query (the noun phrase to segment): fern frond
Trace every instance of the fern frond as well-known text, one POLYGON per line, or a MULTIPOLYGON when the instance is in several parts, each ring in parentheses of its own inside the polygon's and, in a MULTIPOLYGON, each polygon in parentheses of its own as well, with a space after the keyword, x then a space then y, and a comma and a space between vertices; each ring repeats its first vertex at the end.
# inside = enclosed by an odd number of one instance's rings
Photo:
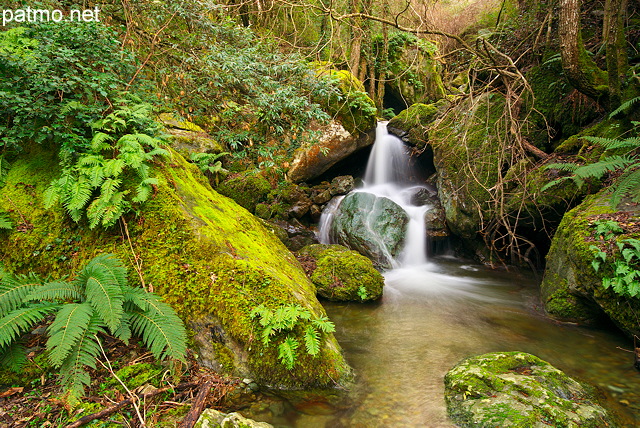
POLYGON ((59 366, 60 374, 60 383, 67 392, 69 401, 75 402, 84 395, 84 387, 90 385, 91 379, 85 367, 95 368, 97 359, 100 352, 100 346, 98 342, 97 334, 104 332, 101 326, 101 320, 94 314, 87 327, 77 341, 75 345, 69 354, 59 366))
POLYGON ((595 143, 609 150, 625 149, 634 149, 640 147, 640 138, 636 137, 631 137, 623 140, 619 140, 610 138, 590 136, 586 136, 582 138, 590 142, 595 143))
POLYGON ((75 222, 79 221, 82 215, 82 210, 87 204, 91 198, 93 188, 92 188, 91 184, 87 178, 80 176, 69 186, 69 192, 64 196, 63 203, 71 217, 75 222))
POLYGON ((8 346, 19 336, 30 329, 38 323, 43 320, 46 315, 59 308, 59 305, 53 304, 40 304, 14 310, 10 312, 0 319, 0 348, 8 346))
POLYGON ((4 348, 0 348, 0 367, 6 368, 14 372, 20 372, 22 368, 25 364, 27 360, 27 354, 26 349, 20 341, 17 341, 4 348))
POLYGON ((120 261, 110 254, 101 254, 93 259, 81 270, 76 278, 73 282, 85 290, 87 300, 96 311, 102 320, 107 326, 111 332, 116 331, 120 324, 123 313, 123 297, 121 288, 121 284, 126 283, 126 269, 122 266, 120 261))
POLYGON ((91 141, 91 146, 92 150, 96 152, 100 152, 104 150, 112 149, 112 143, 116 140, 112 136, 103 132, 97 132, 93 137, 91 141))
POLYGON ((319 334, 316 329, 311 326, 306 326, 304 334, 304 340, 306 349, 308 354, 315 356, 319 352, 320 346, 319 334))
POLYGON ((610 156, 595 163, 581 166, 574 171, 575 177, 583 179, 592 178, 601 178, 604 174, 624 168, 629 165, 634 163, 633 159, 627 156, 610 156))
POLYGON ((640 203, 640 168, 632 171, 628 171, 620 177, 614 187, 611 199, 611 206, 616 207, 626 195, 630 195, 633 202, 640 203))
POLYGON ((46 345, 49 352, 49 360, 54 367, 59 367, 65 359, 71 352, 80 339, 84 334, 95 311, 90 304, 86 302, 82 303, 65 304, 57 314, 54 321, 48 329, 49 338, 46 345))
POLYGON ((166 303, 162 301, 160 297, 156 294, 148 292, 140 287, 133 287, 127 285, 122 288, 125 302, 134 304, 139 309, 144 312, 148 312, 152 314, 157 314, 166 317, 174 317, 173 320, 180 323, 182 322, 176 314, 172 307, 166 303))
POLYGON ((322 316, 324 317, 317 318, 313 320, 312 319, 312 323, 316 328, 325 333, 330 333, 335 332, 335 327, 334 323, 329 320, 326 316, 322 316))
POLYGON ((125 192, 118 192, 112 195, 102 195, 91 203, 87 209, 87 216, 89 220, 89 226, 91 230, 100 224, 106 228, 112 226, 128 209, 130 205, 125 198, 125 192))
POLYGON ((13 224, 8 214, 3 212, 0 212, 0 229, 4 229, 9 230, 13 228, 13 224))
POLYGON ((20 307, 25 301, 25 297, 42 285, 42 281, 36 274, 24 275, 19 275, 13 276, 5 271, 0 279, 0 318, 6 315, 10 312, 20 307))
POLYGON ((296 339, 289 336, 278 346, 278 357, 286 368, 290 370, 294 367, 297 357, 296 349, 300 346, 296 339))
POLYGON ((640 97, 635 97, 633 98, 628 100, 624 102, 616 109, 612 112, 610 113, 609 118, 613 118, 614 117, 620 113, 626 110, 635 104, 639 102, 640 102, 640 97))
MULTIPOLYGON (((102 166, 105 160, 103 156, 95 154, 85 155, 80 157, 77 162, 77 166, 84 168, 93 168, 97 166, 102 166)), ((84 174, 87 175, 89 174, 84 174)))
POLYGON ((556 169, 562 171, 572 172, 576 170, 580 165, 573 163, 568 162, 566 163, 555 163, 549 164, 544 167, 547 170, 552 169, 556 169))
POLYGON ((132 336, 131 323, 129 311, 125 311, 125 313, 119 326, 117 330, 113 332, 113 336, 124 342, 127 345, 132 336))
POLYGON ((163 316, 158 313, 135 311, 131 313, 131 327, 133 332, 141 336, 145 345, 153 354, 158 359, 172 358, 184 361, 186 354, 186 331, 182 323, 176 315, 172 316, 163 316))
POLYGON ((74 100, 75 101, 70 101, 65 104, 60 110, 60 114, 64 115, 68 115, 70 113, 77 111, 84 110, 87 106, 79 102, 74 100))
POLYGON ((118 158, 114 159, 110 159, 104 163, 104 175, 107 177, 117 177, 121 174, 124 169, 125 165, 123 160, 118 158))
POLYGON ((52 301, 59 300, 63 301, 80 300, 83 298, 81 291, 76 284, 63 281, 55 281, 44 284, 34 290, 23 299, 26 301, 52 301))

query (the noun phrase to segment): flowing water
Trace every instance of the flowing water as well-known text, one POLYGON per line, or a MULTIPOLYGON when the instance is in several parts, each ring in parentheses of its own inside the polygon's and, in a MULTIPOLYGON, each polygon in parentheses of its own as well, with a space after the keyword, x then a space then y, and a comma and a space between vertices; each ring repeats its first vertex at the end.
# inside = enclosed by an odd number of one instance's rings
MULTIPOLYGON (((411 172, 406 170, 406 159, 396 163, 398 157, 405 156, 401 143, 381 129, 373 149, 363 190, 391 198, 402 206, 412 219, 409 225, 405 250, 396 262, 396 268, 385 273, 386 286, 382 300, 375 304, 325 303, 325 308, 336 326, 336 335, 357 375, 355 389, 340 408, 306 407, 304 412, 286 413, 269 421, 278 426, 318 427, 452 427, 446 416, 443 380, 444 374, 463 358, 488 352, 505 351, 525 351, 540 357, 574 377, 599 387, 606 406, 616 413, 625 427, 640 426, 640 374, 633 367, 633 355, 627 351, 633 344, 613 330, 596 330, 555 322, 545 317, 539 305, 538 289, 539 281, 532 272, 497 271, 444 256, 428 261, 425 252, 423 215, 429 207, 417 207, 408 202, 415 191, 405 179, 411 172)), ((327 210, 322 227, 329 226, 334 207, 327 210)), ((324 240, 331 239, 325 231, 324 240)))

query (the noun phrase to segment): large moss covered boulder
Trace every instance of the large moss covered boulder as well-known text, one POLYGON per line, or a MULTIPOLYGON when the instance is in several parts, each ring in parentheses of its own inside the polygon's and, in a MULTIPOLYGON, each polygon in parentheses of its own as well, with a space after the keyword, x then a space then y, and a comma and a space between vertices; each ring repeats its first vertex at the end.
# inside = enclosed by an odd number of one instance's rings
POLYGON ((402 208, 390 199, 365 192, 352 192, 343 198, 337 209, 330 227, 330 233, 334 241, 370 258, 379 267, 391 267, 393 259, 399 255, 403 247, 408 220, 408 216, 402 208))
POLYGON ((434 152, 434 163, 438 173, 437 184, 441 201, 445 211, 447 223, 452 233, 463 238, 473 238, 482 227, 483 219, 491 217, 492 208, 491 203, 493 197, 491 190, 500 179, 501 169, 507 160, 502 158, 507 136, 505 130, 500 121, 504 112, 504 97, 488 93, 473 101, 469 100, 462 102, 454 109, 449 110, 440 123, 429 132, 429 140, 434 152))
POLYGON ((193 428, 273 428, 273 425, 265 422, 258 422, 244 417, 238 413, 232 413, 226 414, 214 409, 205 409, 202 413, 193 428))
MULTIPOLYGON (((610 206, 609 194, 603 191, 597 194, 589 196, 578 206, 565 215, 553 238, 551 248, 547 256, 547 264, 541 288, 542 299, 547 312, 557 319, 587 324, 597 322, 605 313, 616 325, 629 334, 640 335, 640 326, 636 315, 640 312, 640 299, 636 297, 618 295, 611 287, 607 288, 603 287, 603 277, 613 277, 613 271, 611 265, 617 259, 622 259, 616 244, 626 239, 640 239, 640 206, 623 201, 615 210, 610 206), (609 221, 615 221, 622 232, 615 233, 608 239, 595 233, 597 225, 609 221), (599 250, 607 253, 607 261, 596 270, 591 262, 598 261, 596 255, 599 250)), ((632 266, 632 270, 640 270, 640 266, 632 266)))
MULTIPOLYGON (((350 371, 332 334, 321 333, 319 352, 314 357, 301 350, 290 370, 278 358, 278 337, 274 336, 268 345, 257 339, 262 328, 252 311, 261 305, 270 311, 289 306, 309 311, 311 319, 326 316, 315 295, 315 288, 291 253, 262 223, 233 201, 215 192, 196 167, 173 151, 171 159, 156 168, 158 183, 155 193, 136 214, 126 217, 126 222, 107 231, 90 230, 85 222, 73 223, 61 208, 47 210, 43 208, 43 192, 59 172, 58 161, 54 153, 40 152, 24 155, 14 163, 0 192, 0 211, 8 211, 16 226, 14 230, 1 232, 0 258, 7 269, 19 273, 33 271, 58 277, 74 271, 97 253, 106 252, 115 253, 121 260, 131 260, 129 279, 134 283, 144 281, 145 287, 153 289, 172 305, 194 332, 193 345, 203 365, 255 379, 260 384, 283 388, 335 387, 348 384, 350 371)), ((299 322, 285 334, 302 339, 305 323, 299 322)))
POLYGON ((383 296, 384 278, 374 267, 372 261, 356 252, 340 245, 328 245, 316 244, 302 248, 298 253, 298 258, 302 257, 307 262, 309 267, 307 271, 317 289, 318 296, 333 301, 369 301, 376 300, 383 296))
POLYGON ((587 427, 596 428, 617 426, 605 409, 600 406, 591 388, 583 385, 548 363, 530 354, 519 352, 498 352, 468 358, 460 362, 445 375, 445 398, 449 416, 457 426, 470 428, 545 427, 587 427))

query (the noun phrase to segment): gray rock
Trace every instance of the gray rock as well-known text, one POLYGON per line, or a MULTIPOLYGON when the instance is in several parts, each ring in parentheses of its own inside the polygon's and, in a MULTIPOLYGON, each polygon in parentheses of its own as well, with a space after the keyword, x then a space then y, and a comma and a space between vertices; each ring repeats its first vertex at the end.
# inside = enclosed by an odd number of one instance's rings
POLYGON ((390 267, 392 259, 396 257, 402 250, 408 217, 401 207, 389 199, 364 192, 353 192, 344 197, 339 206, 331 226, 331 235, 336 239, 338 243, 356 251, 372 260, 378 267, 390 267))
POLYGON ((355 183, 353 176, 338 176, 332 180, 329 188, 331 196, 344 195, 348 193, 354 189, 355 183))
POLYGON ((599 405, 591 388, 576 381, 548 363, 533 355, 521 352, 497 352, 469 358, 462 361, 445 375, 445 398, 449 415, 457 426, 478 428, 489 427, 515 427, 546 428, 550 426, 561 427, 582 427, 595 428, 616 426, 608 412, 599 405))
POLYGON ((273 428, 273 425, 263 422, 258 422, 244 417, 238 413, 232 413, 226 414, 213 409, 205 409, 194 426, 194 428, 273 428))

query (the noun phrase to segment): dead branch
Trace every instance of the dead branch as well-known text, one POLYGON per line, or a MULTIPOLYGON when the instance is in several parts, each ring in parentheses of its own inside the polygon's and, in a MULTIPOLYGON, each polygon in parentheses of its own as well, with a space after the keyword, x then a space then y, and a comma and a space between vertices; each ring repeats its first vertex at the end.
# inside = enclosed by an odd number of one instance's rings
POLYGON ((190 410, 181 423, 179 428, 193 428, 204 409, 205 403, 210 391, 213 384, 212 380, 208 380, 201 384, 199 388, 196 396, 190 410))

